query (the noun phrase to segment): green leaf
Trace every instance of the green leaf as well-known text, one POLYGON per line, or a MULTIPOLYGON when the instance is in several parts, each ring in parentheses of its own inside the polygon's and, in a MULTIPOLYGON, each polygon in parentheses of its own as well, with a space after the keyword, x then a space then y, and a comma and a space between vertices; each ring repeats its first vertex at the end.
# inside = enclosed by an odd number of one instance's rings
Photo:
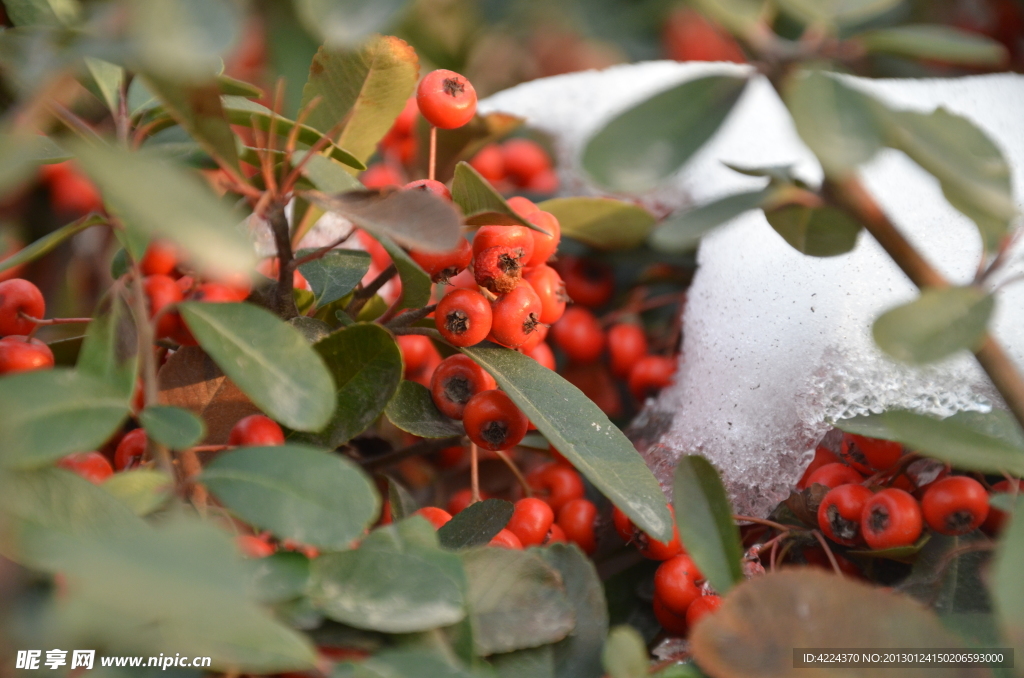
POLYGON ((68 159, 69 155, 48 137, 34 134, 16 135, 8 135, 0 134, 0 196, 5 195, 12 190, 20 187, 33 177, 38 165, 43 162, 55 162, 68 159))
POLYGON ((206 81, 224 67, 222 60, 237 43, 240 35, 243 18, 242 6, 229 0, 147 0, 134 6, 127 16, 134 54, 133 70, 179 82, 200 83, 206 81))
MULTIPOLYGON (((307 262, 298 268, 309 283, 315 296, 314 306, 320 307, 340 299, 354 290, 369 269, 371 258, 367 252, 354 250, 332 250, 320 258, 307 262)), ((311 249, 298 251, 297 257, 301 258, 315 251, 311 249)))
POLYGON ((972 66, 1000 66, 1008 61, 1007 49, 999 42, 981 34, 943 25, 904 25, 878 29, 856 35, 851 40, 861 45, 868 53, 887 54, 917 59, 936 60, 951 64, 960 64, 972 66))
POLYGON ((112 386, 91 376, 67 369, 57 369, 17 374, 0 378, 0 432, 0 467, 24 469, 43 466, 70 453, 96 449, 110 437, 129 415, 128 398, 112 386))
POLYGON ((891 411, 881 415, 886 427, 892 431, 894 439, 918 451, 947 462, 959 468, 992 473, 1010 472, 1015 475, 1024 475, 1024 447, 993 435, 980 427, 974 422, 966 421, 958 415, 942 420, 904 411, 891 411))
POLYGON ((385 409, 385 413, 390 421, 403 431, 422 438, 443 438, 465 434, 461 423, 443 415, 434 404, 429 389, 415 382, 403 380, 385 409))
POLYGON ((84 170, 98 185, 106 202, 120 217, 128 230, 173 241, 183 249, 202 271, 214 274, 247 273, 255 267, 255 255, 246 235, 236 228, 239 218, 220 202, 195 176, 156 157, 112 147, 77 144, 75 148, 78 160, 84 170))
POLYGON ((1020 564, 1024 558, 1024 512, 1018 511, 1010 520, 998 545, 994 561, 991 594, 1003 635, 1017 650, 1024 645, 1024 579, 1020 575, 1020 564))
POLYGON ((439 549, 432 527, 421 517, 415 516, 398 524, 376 529, 354 551, 325 554, 313 561, 309 596, 314 603, 328 618, 359 628, 394 633, 411 633, 454 624, 466 616, 466 579, 459 556, 439 549))
POLYGON ((79 352, 76 365, 79 372, 105 382, 115 389, 118 394, 126 400, 134 394, 137 382, 138 360, 138 336, 134 318, 125 300, 117 293, 102 300, 94 318, 89 324, 79 352))
POLYGON ((876 119, 875 108, 880 105, 866 95, 845 85, 836 78, 819 71, 799 71, 790 77, 783 90, 783 99, 794 121, 798 134, 817 157, 827 175, 841 177, 851 172, 858 166, 870 160, 885 143, 883 132, 876 119))
POLYGON ((988 322, 994 310, 995 298, 980 288, 972 287, 953 287, 955 288, 923 290, 917 299, 887 311, 877 318, 872 329, 875 341, 884 352, 901 361, 919 364, 937 361, 964 349, 976 350, 986 335, 988 322))
POLYGON ((308 585, 310 573, 310 561, 306 556, 295 552, 280 551, 267 557, 250 560, 249 563, 252 576, 251 585, 259 602, 273 603, 291 600, 299 597, 304 593, 308 585))
POLYGON ((303 336, 308 343, 315 344, 328 336, 332 331, 332 327, 323 321, 313 317, 300 316, 287 320, 288 324, 296 328, 303 336))
POLYGON ((631 193, 650 189, 684 165, 719 128, 745 88, 748 79, 729 76, 709 76, 688 81, 668 89, 621 113, 589 140, 582 156, 583 169, 599 184, 610 189, 631 193))
MULTIPOLYGON (((539 647, 492 655, 488 659, 488 663, 493 667, 497 678, 556 678, 552 644, 539 647)), ((602 676, 600 672, 593 676, 602 676)))
POLYGON ((766 210, 765 215, 772 228, 789 244, 798 251, 809 256, 822 257, 835 256, 849 252, 853 249, 862 228, 861 224, 839 209, 829 206, 814 208, 797 205, 789 205, 774 209, 766 210))
POLYGON ((741 562, 743 554, 739 531, 732 517, 732 510, 725 490, 717 471, 705 458, 697 455, 684 455, 679 461, 675 471, 674 484, 674 505, 680 537, 688 553, 716 590, 723 595, 743 579, 741 562))
POLYGON ((365 163, 375 153, 378 143, 388 131, 414 91, 419 75, 418 59, 414 50, 401 39, 391 36, 374 36, 354 49, 330 49, 322 46, 311 63, 309 79, 303 89, 303 107, 318 95, 322 100, 307 118, 308 124, 326 133, 344 121, 337 143, 365 163))
POLYGON ((891 560, 911 564, 915 562, 918 553, 928 544, 932 537, 932 533, 926 531, 915 543, 907 545, 882 549, 852 549, 847 551, 846 554, 865 558, 878 558, 891 560))
POLYGON ((978 531, 961 536, 948 536, 935 534, 916 555, 910 575, 898 584, 898 590, 913 596, 942 615, 973 613, 988 613, 991 609, 991 601, 980 576, 980 566, 989 561, 989 554, 978 551, 960 550, 965 546, 976 544, 984 538, 978 531))
POLYGON ((765 0, 694 0, 694 4, 705 14, 726 28, 734 34, 740 35, 749 34, 762 19, 765 15, 765 0))
POLYGON ((575 623, 572 606, 567 596, 559 574, 536 553, 489 547, 481 547, 463 553, 462 557, 469 584, 467 594, 477 654, 484 655, 540 646, 563 639, 573 630, 575 623))
POLYGON ((645 642, 638 632, 631 626, 617 626, 610 631, 603 653, 603 662, 610 678, 643 678, 647 676, 649 660, 645 642))
POLYGON ((597 406, 573 385, 527 356, 504 348, 474 347, 461 350, 489 372, 501 387, 554 447, 642 530, 658 540, 671 541, 674 525, 665 498, 655 478, 631 443, 597 406))
POLYGON ((779 0, 780 7, 787 13, 806 24, 820 24, 834 28, 840 25, 858 24, 885 13, 899 5, 902 0, 779 0))
POLYGON ((148 437, 173 450, 185 450, 195 445, 206 436, 206 427, 203 420, 188 410, 177 407, 153 405, 145 408, 139 415, 140 422, 147 432, 148 437))
POLYGON ((264 91, 258 87, 250 83, 222 74, 216 75, 216 81, 223 95, 248 97, 249 98, 259 99, 264 97, 264 91))
POLYGON ((611 251, 636 248, 642 245, 655 225, 657 219, 642 207, 614 199, 589 197, 548 199, 538 205, 540 209, 551 213, 558 219, 562 235, 578 240, 598 249, 611 251))
POLYGON ((63 226, 34 242, 10 256, 0 261, 0 273, 20 265, 40 258, 57 248, 61 244, 89 227, 106 223, 106 219, 97 215, 84 218, 63 226))
POLYGON ((575 614, 576 624, 571 634, 553 646, 554 664, 558 678, 595 678, 602 675, 602 650, 608 631, 608 608, 601 582, 594 564, 576 545, 555 543, 546 548, 535 550, 547 563, 559 571, 575 614))
POLYGON ((5 0, 4 4, 7 14, 15 26, 46 26, 57 27, 70 26, 78 22, 82 13, 82 8, 78 0, 5 0))
POLYGON ((773 190, 766 189, 729 195, 680 214, 673 214, 651 233, 649 240, 651 247, 659 251, 677 253, 692 250, 706 233, 746 212, 760 207, 773 190))
POLYGON ((1016 496, 1008 492, 1003 492, 999 493, 990 494, 989 503, 990 508, 998 509, 1007 512, 1014 512, 1018 496, 1016 496))
POLYGON ((174 495, 174 479, 161 471, 140 468, 116 473, 103 482, 101 487, 126 505, 138 516, 146 516, 160 508, 174 495))
POLYGON ((380 511, 380 500, 370 479, 352 462, 341 456, 297 445, 243 448, 221 454, 207 465, 199 479, 229 509, 247 522, 285 538, 331 550, 344 550, 369 527, 380 511))
MULTIPOLYGON (((329 157, 320 154, 316 154, 304 163, 301 169, 302 174, 319 190, 329 194, 340 193, 364 189, 363 185, 345 169, 344 165, 329 157)), ((305 159, 308 151, 295 151, 291 162, 296 166, 305 159)))
POLYGON ((453 550, 485 545, 504 528, 513 515, 514 507, 511 502, 499 499, 488 499, 470 505, 438 530, 438 539, 442 547, 453 550))
POLYGON ((412 515, 419 507, 417 503, 406 488, 389 476, 385 476, 388 484, 388 501, 390 505, 391 514, 394 521, 402 520, 412 515))
POLYGON ((462 665, 450 655, 447 647, 426 649, 400 647, 386 649, 359 663, 354 673, 345 673, 345 664, 332 675, 336 678, 417 678, 493 678, 493 674, 482 670, 475 670, 462 665))
POLYGON ((402 284, 402 291, 398 306, 398 310, 420 308, 429 304, 432 292, 432 283, 430 277, 410 256, 407 252, 386 236, 377 236, 377 240, 391 258, 398 271, 402 284))
POLYGON ((88 75, 84 80, 85 86, 106 105, 108 109, 115 115, 119 114, 120 95, 125 75, 122 67, 103 60, 85 56, 84 61, 88 75))
POLYGON ((498 191, 472 167, 463 160, 456 165, 451 189, 453 202, 458 205, 464 215, 467 224, 478 225, 493 224, 522 225, 547 233, 529 222, 511 208, 498 191))
POLYGON ((293 0, 295 11, 309 32, 318 36, 330 46, 351 46, 359 44, 366 36, 386 29, 395 19, 398 13, 405 5, 408 0, 375 0, 371 3, 360 0, 293 0))
POLYGON ((315 345, 315 349, 326 363, 334 379, 337 391, 337 406, 326 428, 321 427, 321 433, 313 438, 323 441, 326 446, 334 448, 346 442, 366 429, 381 413, 395 392, 402 378, 403 369, 401 353, 393 337, 381 326, 369 323, 358 323, 336 332, 315 345))
POLYGON ((261 409, 276 420, 295 430, 304 431, 320 430, 328 422, 335 405, 334 388, 330 374, 323 361, 304 339, 302 334, 268 311, 246 303, 215 303, 188 302, 178 306, 182 317, 200 345, 232 381, 261 409))
POLYGON ((236 138, 228 123, 221 99, 221 86, 217 81, 211 81, 197 85, 182 84, 151 76, 146 78, 147 87, 160 98, 166 109, 200 146, 213 157, 240 172, 239 160, 236 138))

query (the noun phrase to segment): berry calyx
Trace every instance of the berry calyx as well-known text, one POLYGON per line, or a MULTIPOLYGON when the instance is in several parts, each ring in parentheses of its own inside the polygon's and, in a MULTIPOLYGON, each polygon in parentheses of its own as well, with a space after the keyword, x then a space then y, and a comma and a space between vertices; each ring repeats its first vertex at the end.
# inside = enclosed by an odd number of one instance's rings
POLYGON ((33 322, 24 318, 21 314, 34 318, 43 318, 45 314, 45 301, 42 294, 34 284, 24 279, 16 278, 0 282, 0 336, 15 335, 29 335, 36 326, 33 322))
POLYGON ((518 537, 523 546, 533 546, 542 544, 547 536, 554 520, 554 514, 550 506, 540 499, 529 497, 516 501, 513 515, 505 527, 518 537))
POLYGON ((605 336, 599 322, 592 312, 585 308, 576 305, 565 310, 561 319, 552 326, 551 335, 554 342, 566 355, 570 360, 584 364, 596 362, 602 354, 605 344, 605 336))
POLYGON ((490 390, 476 394, 466 403, 463 413, 463 421, 467 434, 473 442, 483 449, 491 451, 506 450, 521 442, 527 431, 529 422, 527 418, 504 392, 497 390, 490 390))
POLYGON ((861 517, 861 535, 872 549, 883 549, 907 546, 914 543, 922 532, 922 513, 917 500, 907 492, 896 488, 888 488, 873 495, 864 505, 861 517))
POLYGON ((55 362, 54 356, 48 345, 37 339, 22 335, 10 335, 0 339, 0 375, 53 368, 55 362))
POLYGON ((456 419, 462 419, 466 403, 477 393, 496 389, 497 385, 493 377, 466 355, 457 354, 444 359, 433 373, 430 386, 432 399, 436 407, 446 416, 456 419))
MULTIPOLYGON (((626 543, 634 543, 641 554, 650 559, 663 561, 680 554, 683 550, 677 527, 673 526, 673 539, 667 543, 652 538, 648 535, 635 527, 630 519, 619 508, 614 506, 612 516, 615 530, 626 543)), ((674 519, 674 509, 670 504, 668 508, 674 519)))
POLYGON ((844 484, 830 490, 821 501, 817 515, 818 524, 825 536, 839 544, 853 546, 858 543, 860 535, 860 519, 863 512, 864 505, 872 496, 871 490, 859 484, 844 484))
POLYGON ((925 492, 921 500, 921 508, 924 519, 932 530, 945 535, 962 535, 974 530, 983 524, 989 512, 988 494, 979 482, 966 476, 950 476, 933 483, 925 492))
POLYGON ((57 463, 58 467, 71 471, 95 484, 99 484, 103 482, 113 474, 113 469, 109 461, 103 455, 96 451, 75 453, 63 457, 57 463))
POLYGON ((148 444, 148 438, 144 429, 133 429, 123 437, 116 449, 114 457, 114 468, 118 471, 123 471, 138 466, 143 460, 148 444))
POLYGON ((452 201, 452 194, 446 185, 438 181, 429 179, 421 179, 409 183, 403 186, 403 190, 418 190, 428 192, 450 202, 452 201))
POLYGON ((285 440, 283 432, 279 425, 271 419, 261 414, 253 414, 238 421, 230 431, 228 444, 234 446, 272 446, 283 445, 285 440))
POLYGON ((487 299, 479 291, 457 288, 442 298, 434 312, 436 328, 448 342, 459 347, 463 347, 475 345, 486 338, 492 327, 492 308, 487 299))
POLYGON ((428 74, 418 85, 416 96, 416 102, 421 114, 431 125, 443 129, 453 129, 463 126, 471 120, 476 112, 477 97, 473 85, 463 76, 450 70, 440 69, 428 74))
POLYGON ((541 329, 540 316, 542 312, 541 302, 533 288, 526 281, 521 281, 514 289, 495 300, 491 306, 493 319, 488 339, 509 348, 519 348, 541 329))
POLYGON ((521 249, 502 246, 497 246, 485 249, 475 256, 473 263, 474 274, 477 284, 496 294, 504 294, 513 291, 522 277, 521 249))
POLYGON ((471 243, 465 238, 460 238, 459 243, 452 251, 438 253, 413 250, 409 253, 411 258, 431 277, 432 282, 443 284, 448 284, 450 279, 458 274, 469 266, 473 259, 471 243))

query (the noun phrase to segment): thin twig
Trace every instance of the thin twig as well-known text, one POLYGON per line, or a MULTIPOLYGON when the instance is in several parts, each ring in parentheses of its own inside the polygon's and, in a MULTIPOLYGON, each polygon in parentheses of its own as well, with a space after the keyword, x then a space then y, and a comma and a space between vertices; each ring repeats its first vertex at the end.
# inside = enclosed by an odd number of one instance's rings
POLYGON ((61 104, 51 101, 48 106, 58 119, 84 139, 91 141, 102 141, 102 137, 90 126, 78 116, 61 104))
POLYGON ((304 106, 301 109, 298 113, 295 123, 289 133, 287 140, 285 149, 289 157, 296 150, 298 137, 301 128, 312 111, 321 103, 323 99, 321 95, 316 95, 304 106))
POLYGON ((791 531, 794 527, 784 525, 780 523, 764 519, 741 515, 733 515, 732 517, 734 521, 741 522, 749 522, 774 528, 775 529, 783 531, 791 531))
POLYGON ((279 268, 278 283, 275 290, 274 309, 282 318, 287 320, 299 316, 293 293, 294 272, 293 259, 288 221, 285 212, 285 205, 280 201, 273 201, 268 210, 268 218, 276 245, 279 268))
POLYGON ((430 142, 429 153, 428 176, 428 180, 435 180, 436 159, 437 143, 437 127, 432 125, 430 129, 430 142))
POLYGON ((498 451, 494 452, 506 465, 511 471, 516 478, 524 492, 525 497, 532 497, 533 493, 532 489, 529 485, 524 475, 512 459, 503 451, 498 451))
POLYGON ((426 317, 435 311, 437 304, 433 304, 417 309, 408 309, 399 314, 385 324, 390 329, 395 329, 407 326, 426 317))
POLYGON ((477 445, 472 441, 470 442, 471 474, 471 503, 476 503, 481 501, 479 483, 479 454, 477 445))
POLYGON ((73 324, 83 324, 92 322, 93 318, 86 317, 82 318, 58 318, 42 319, 33 317, 28 315, 23 312, 19 311, 18 316, 37 325, 50 325, 73 324))
POLYGON ((293 269, 315 260, 322 258, 339 246, 348 240, 350 236, 354 233, 354 228, 345 235, 337 239, 331 243, 318 249, 313 252, 293 260, 293 269))
POLYGON ((359 461, 362 467, 369 472, 374 472, 398 463, 410 457, 437 452, 446 448, 463 444, 465 439, 463 435, 437 439, 425 439, 408 446, 383 455, 359 461))
POLYGON ((346 313, 351 317, 355 319, 368 301, 392 278, 397 274, 397 267, 392 263, 365 287, 359 289, 354 293, 351 301, 346 309, 346 313))
POLYGON ((291 171, 281 184, 283 192, 290 192, 293 188, 295 183, 301 175, 302 170, 313 156, 320 153, 329 145, 333 145, 331 135, 337 132, 342 127, 340 122, 316 141, 305 153, 301 161, 293 167, 291 171))
POLYGON ((826 540, 819 530, 812 530, 812 532, 824 550, 835 572, 841 577, 845 576, 840 568, 837 560, 826 540))

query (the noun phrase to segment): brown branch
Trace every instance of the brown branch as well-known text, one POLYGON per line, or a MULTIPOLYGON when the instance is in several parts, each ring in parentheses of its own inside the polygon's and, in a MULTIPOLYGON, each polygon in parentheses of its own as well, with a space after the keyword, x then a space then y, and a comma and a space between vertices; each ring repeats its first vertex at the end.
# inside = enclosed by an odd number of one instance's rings
POLYGON ((464 444, 465 436, 453 436, 448 438, 430 439, 425 439, 408 446, 383 455, 359 461, 362 467, 369 472, 377 471, 398 463, 410 457, 437 452, 449 447, 464 444))
POLYGON ((470 443, 471 470, 471 503, 476 503, 481 501, 479 482, 479 454, 478 447, 472 440, 470 443))
POLYGON ((54 318, 46 319, 36 318, 28 315, 23 312, 19 311, 18 316, 37 325, 79 324, 90 323, 93 319, 89 317, 77 318, 54 318))
POLYGON ((354 293, 353 297, 346 310, 349 316, 355 319, 368 301, 392 278, 397 274, 397 268, 393 263, 383 271, 372 281, 366 286, 359 289, 354 293))
POLYGON ((348 233, 329 244, 320 248, 313 252, 293 260, 293 269, 315 260, 322 258, 340 245, 347 241, 354 232, 354 228, 348 233))
POLYGON ((274 237, 277 251, 279 267, 279 275, 273 299, 273 310, 279 315, 286 320, 297 317, 299 313, 294 299, 293 288, 293 254, 290 237, 288 220, 285 211, 285 206, 280 201, 276 201, 271 204, 267 215, 274 237))
POLYGON ((780 523, 764 519, 741 515, 733 515, 732 517, 734 521, 743 522, 749 522, 774 528, 781 531, 788 532, 793 530, 794 526, 787 526, 780 523))
POLYGON ((522 472, 511 457, 503 451, 498 450, 494 453, 503 461, 513 474, 523 490, 525 496, 529 498, 533 496, 533 491, 522 472))
POLYGON ((395 329, 405 327, 412 323, 425 318, 436 309, 437 304, 433 304, 417 309, 408 309, 399 314, 385 324, 390 329, 395 329))

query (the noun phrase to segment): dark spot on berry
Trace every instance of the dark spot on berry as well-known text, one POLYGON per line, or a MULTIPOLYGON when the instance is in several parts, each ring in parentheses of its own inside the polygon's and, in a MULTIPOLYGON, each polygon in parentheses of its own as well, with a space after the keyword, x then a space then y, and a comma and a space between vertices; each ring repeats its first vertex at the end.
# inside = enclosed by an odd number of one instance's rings
POLYGON ((432 278, 432 282, 445 285, 450 284, 450 279, 461 272, 459 268, 454 266, 443 269, 432 278))
POLYGON ((508 424, 502 421, 489 421, 483 428, 481 432, 481 437, 491 445, 498 447, 503 447, 508 436, 508 424))
POLYGON ((455 335, 461 335, 468 331, 470 327, 470 319, 467 313, 461 310, 454 310, 447 314, 445 321, 445 325, 448 331, 455 335))
POLYGON ((951 513, 946 517, 945 524, 947 531, 957 534, 963 533, 969 530, 974 520, 975 516, 971 511, 965 509, 951 513))
POLYGON ((455 376, 446 380, 444 384, 444 393, 446 397, 454 403, 465 404, 473 394, 471 390, 469 380, 464 377, 455 376))
POLYGON ((465 91, 465 87, 462 82, 462 81, 457 78, 446 78, 443 82, 443 89, 445 93, 453 97, 456 97, 465 91))
POLYGON ((833 533, 837 538, 845 540, 852 540, 856 538, 858 530, 858 523, 853 521, 847 520, 841 516, 837 507, 833 504, 826 509, 826 514, 833 533))
POLYGON ((524 322, 522 327, 524 335, 528 335, 534 332, 540 323, 539 319, 534 313, 530 313, 524 322))
POLYGON ((882 533, 889 527, 890 521, 890 515, 888 509, 883 506, 876 506, 872 508, 869 518, 869 526, 873 533, 877 534, 882 533))

